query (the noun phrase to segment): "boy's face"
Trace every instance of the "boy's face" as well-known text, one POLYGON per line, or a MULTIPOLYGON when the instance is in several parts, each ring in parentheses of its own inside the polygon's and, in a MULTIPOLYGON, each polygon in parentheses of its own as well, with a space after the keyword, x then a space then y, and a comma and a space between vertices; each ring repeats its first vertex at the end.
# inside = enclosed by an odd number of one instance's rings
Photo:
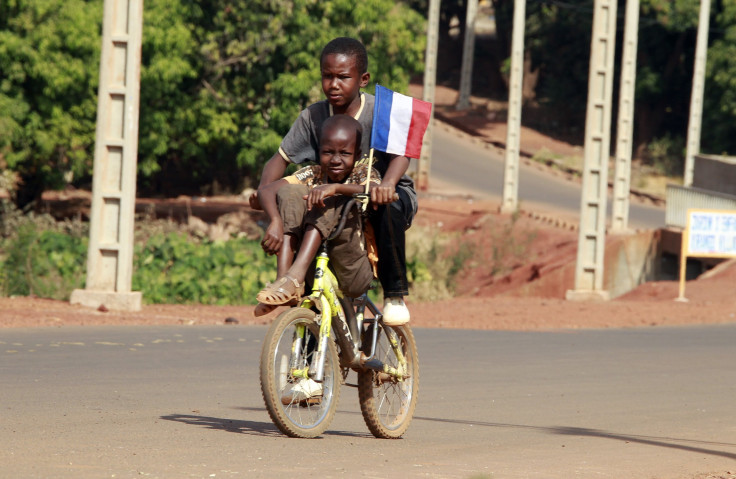
POLYGON ((336 113, 345 113, 351 104, 358 98, 361 88, 366 87, 370 79, 370 73, 366 73, 360 74, 356 64, 356 59, 351 56, 343 54, 329 54, 324 57, 321 66, 321 79, 323 92, 336 113))
POLYGON ((354 131, 343 127, 337 126, 324 132, 320 148, 320 165, 322 170, 327 176, 330 182, 342 182, 349 176, 353 169, 356 158, 360 153, 356 144, 356 140, 354 131))

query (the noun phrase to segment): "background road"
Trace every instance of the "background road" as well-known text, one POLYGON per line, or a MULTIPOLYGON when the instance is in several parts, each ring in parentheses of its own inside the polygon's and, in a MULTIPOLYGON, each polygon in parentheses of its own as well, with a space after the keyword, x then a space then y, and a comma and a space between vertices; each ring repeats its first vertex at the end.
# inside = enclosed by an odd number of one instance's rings
POLYGON ((258 381, 258 360, 265 327, 237 326, 8 328, 0 332, 0 476, 17 478, 190 477, 359 477, 628 478, 688 479, 698 473, 733 471, 736 454, 736 347, 736 325, 616 330, 584 330, 535 333, 426 329, 416 329, 421 367, 420 397, 415 419, 403 440, 375 440, 362 422, 355 389, 345 387, 335 421, 321 440, 286 439, 272 425, 263 406, 258 381))
MULTIPOLYGON (((503 193, 504 151, 497 148, 486 148, 466 135, 461 135, 437 121, 434 132, 430 181, 448 185, 469 194, 499 198, 499 203, 503 193)), ((535 211, 562 211, 579 218, 581 195, 581 184, 548 174, 548 172, 521 163, 519 182, 519 201, 522 208, 535 211)), ((629 224, 631 228, 658 228, 664 226, 665 214, 663 208, 639 204, 630 201, 629 224)), ((609 222, 611 214, 611 196, 607 200, 609 222)))

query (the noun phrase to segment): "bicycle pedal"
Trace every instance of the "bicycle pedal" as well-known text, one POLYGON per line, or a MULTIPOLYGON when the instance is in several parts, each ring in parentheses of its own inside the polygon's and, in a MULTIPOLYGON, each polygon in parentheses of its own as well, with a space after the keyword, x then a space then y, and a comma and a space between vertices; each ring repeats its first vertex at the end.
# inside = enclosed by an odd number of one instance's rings
POLYGON ((358 388, 358 384, 347 383, 347 382, 343 384, 346 386, 348 386, 358 388))

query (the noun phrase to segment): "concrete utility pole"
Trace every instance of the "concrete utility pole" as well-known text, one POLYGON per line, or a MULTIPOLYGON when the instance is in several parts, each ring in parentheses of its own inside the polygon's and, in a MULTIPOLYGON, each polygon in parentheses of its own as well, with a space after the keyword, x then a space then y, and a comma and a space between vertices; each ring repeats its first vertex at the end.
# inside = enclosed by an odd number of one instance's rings
POLYGON ((629 204, 631 169, 631 162, 633 146, 633 129, 635 105, 635 91, 639 12, 640 0, 627 0, 626 6, 624 36, 620 86, 616 151, 613 190, 612 219, 612 232, 621 233, 628 231, 629 204))
POLYGON ((609 159, 613 68, 616 28, 616 0, 595 0, 594 9, 589 76, 589 86, 586 113, 584 160, 579 236, 575 278, 575 289, 566 291, 566 299, 573 300, 609 299, 609 293, 603 290, 603 277, 608 163, 609 159))
MULTIPOLYGON (((425 67, 423 87, 423 100, 430 102, 434 105, 436 80, 438 37, 439 26, 440 0, 430 0, 429 6, 427 40, 425 58, 425 67)), ((419 190, 427 190, 429 185, 429 179, 433 133, 434 113, 434 106, 430 116, 430 121, 423 140, 421 157, 418 162, 417 171, 416 188, 419 190)))
POLYGON ((458 110, 467 109, 470 105, 470 97, 472 86, 473 63, 474 59, 475 33, 476 20, 478 7, 478 0, 468 0, 466 11, 465 36, 464 38, 459 97, 456 107, 458 110))
POLYGON ((518 187, 520 152, 520 133, 522 109, 522 100, 524 53, 525 16, 525 6, 526 0, 514 0, 512 43, 507 125, 507 133, 502 204, 501 213, 512 213, 518 209, 518 187))
POLYGON ((687 140, 684 177, 683 184, 687 187, 692 186, 693 179, 694 157, 700 153, 700 148, 703 102, 709 28, 710 0, 701 0, 696 46, 689 118, 687 140))
POLYGON ((85 290, 74 290, 71 296, 71 303, 94 307, 104 305, 110 309, 136 311, 141 309, 141 292, 131 292, 136 183, 143 0, 104 0, 103 31, 94 162, 94 170, 86 285, 85 290))

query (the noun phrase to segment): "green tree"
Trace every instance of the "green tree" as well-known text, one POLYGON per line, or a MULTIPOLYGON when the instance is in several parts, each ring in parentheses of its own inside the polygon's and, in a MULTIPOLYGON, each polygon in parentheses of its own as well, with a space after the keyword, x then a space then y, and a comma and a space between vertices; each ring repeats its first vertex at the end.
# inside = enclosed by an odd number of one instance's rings
MULTIPOLYGON (((196 185, 220 186, 231 190, 243 187, 243 178, 253 184, 262 163, 276 151, 281 138, 303 107, 323 97, 319 82, 319 55, 324 44, 336 36, 353 36, 361 39, 369 51, 369 68, 375 81, 399 90, 405 90, 411 75, 421 70, 424 50, 424 22, 420 15, 390 0, 380 0, 367 4, 344 0, 323 1, 307 0, 260 2, 235 0, 202 2, 185 13, 187 28, 199 49, 189 64, 195 67, 197 77, 185 76, 158 84, 182 93, 183 98, 167 97, 152 98, 145 108, 155 108, 162 124, 168 125, 167 135, 157 136, 157 149, 141 149, 141 159, 149 168, 146 173, 156 173, 156 167, 167 174, 151 175, 152 179, 168 179, 179 185, 188 178, 196 179, 196 185), (173 108, 158 108, 155 101, 172 101, 173 108), (187 101, 188 108, 176 107, 187 101)), ((155 9, 174 9, 174 3, 167 2, 149 10, 153 17, 155 9)), ((150 69, 156 60, 154 56, 144 59, 150 69)), ((145 70, 152 97, 158 88, 152 86, 145 70)), ((168 62, 169 53, 160 53, 168 62)))
MULTIPOLYGON (((686 135, 699 7, 699 0, 642 0, 638 40, 635 122, 635 142, 641 155, 645 152, 646 145, 658 139, 669 138, 678 141, 686 135)), ((573 2, 544 1, 527 4, 526 39, 527 54, 531 61, 529 69, 539 75, 533 102, 543 107, 549 133, 557 135, 571 134, 582 140, 586 104, 593 8, 594 0, 580 0, 573 2)), ((709 54, 709 87, 706 96, 706 106, 723 111, 735 104, 727 92, 732 87, 733 69, 722 65, 733 61, 733 38, 724 33, 722 42, 712 44, 709 54), (721 95, 710 89, 717 70, 723 70, 720 74, 721 95)), ((494 0, 500 44, 510 44, 513 4, 512 0, 494 0)), ((617 103, 621 48, 623 40, 623 20, 626 4, 625 0, 619 0, 613 98, 615 109, 617 103)), ((719 18, 718 26, 712 21, 711 32, 720 32, 734 24, 733 14, 724 13, 734 8, 731 2, 714 2, 712 18, 719 18)), ((718 128, 707 132, 708 141, 717 142, 718 128)), ((734 135, 719 135, 723 140, 734 135)), ((710 115, 707 111, 703 113, 707 120, 710 115)))
POLYGON ((734 124, 736 124, 736 1, 725 1, 718 4, 722 9, 716 9, 715 16, 716 22, 711 24, 711 43, 708 51, 707 66, 706 93, 704 99, 704 105, 701 150, 707 153, 736 155, 736 137, 734 133, 734 124))
POLYGON ((43 188, 59 188, 76 176, 79 181, 91 173, 94 140, 98 70, 100 43, 101 2, 80 0, 0 0, 0 163, 19 173, 21 181, 18 193, 18 203, 23 205, 39 197, 43 188))
MULTIPOLYGON (((356 36, 367 45, 373 80, 400 91, 405 90, 411 75, 422 70, 424 47, 424 18, 401 3, 387 0, 359 3, 349 0, 271 0, 267 1, 235 0, 146 0, 144 7, 139 145, 139 190, 147 194, 207 193, 223 189, 235 190, 255 181, 261 165, 276 151, 281 138, 303 107, 320 98, 318 58, 324 43, 337 36, 356 36)), ((0 0, 0 165, 21 175, 17 202, 24 204, 38 197, 44 189, 87 184, 92 174, 103 0, 0 0)))

